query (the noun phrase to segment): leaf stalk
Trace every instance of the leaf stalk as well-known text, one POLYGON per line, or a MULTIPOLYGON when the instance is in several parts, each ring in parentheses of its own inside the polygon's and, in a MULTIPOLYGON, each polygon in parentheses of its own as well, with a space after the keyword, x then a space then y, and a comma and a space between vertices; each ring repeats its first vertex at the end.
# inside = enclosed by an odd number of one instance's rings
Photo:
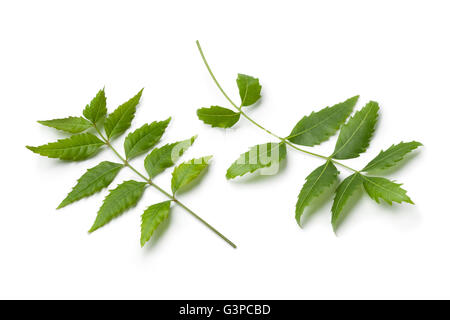
POLYGON ((269 130, 254 120, 249 116, 242 110, 242 105, 238 107, 231 99, 226 93, 221 86, 213 73, 207 61, 200 44, 197 39, 196 44, 203 61, 211 77, 218 88, 224 96, 236 110, 238 110, 240 114, 253 124, 267 133, 272 136, 294 149, 301 152, 312 156, 331 161, 331 162, 353 172, 360 172, 354 169, 335 160, 330 157, 328 157, 312 152, 303 149, 298 147, 287 140, 290 137, 283 138, 269 130))

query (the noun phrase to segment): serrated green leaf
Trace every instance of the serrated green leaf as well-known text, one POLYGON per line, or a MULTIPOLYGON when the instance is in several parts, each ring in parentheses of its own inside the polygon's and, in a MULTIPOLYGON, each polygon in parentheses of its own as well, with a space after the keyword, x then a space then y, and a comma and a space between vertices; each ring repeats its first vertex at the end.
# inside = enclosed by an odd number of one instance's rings
POLYGON ((248 106, 252 105, 258 101, 261 97, 260 93, 261 91, 261 86, 258 79, 244 74, 238 74, 238 77, 236 81, 239 89, 239 93, 241 98, 241 106, 248 106))
POLYGON ((298 145, 313 146, 319 144, 327 140, 336 133, 336 132, 345 121, 351 113, 359 97, 360 96, 355 96, 341 103, 335 105, 331 107, 327 107, 317 112, 313 112, 308 116, 303 117, 296 125, 290 134, 288 140, 298 145))
POLYGON ((286 145, 283 143, 265 143, 267 144, 262 144, 251 147, 249 151, 242 154, 240 156, 228 169, 226 175, 226 179, 232 179, 245 174, 254 172, 258 169, 269 167, 273 169, 273 175, 279 170, 279 164, 286 156, 286 145))
POLYGON ((66 117, 68 118, 55 119, 51 120, 37 121, 39 123, 43 125, 57 129, 63 131, 71 133, 80 133, 86 130, 93 125, 87 120, 81 117, 66 117))
POLYGON ((150 179, 154 178, 157 175, 162 172, 167 168, 173 166, 188 148, 192 145, 196 138, 196 135, 190 139, 165 145, 160 148, 156 148, 145 158, 144 165, 146 170, 149 175, 150 179))
POLYGON ((210 160, 213 156, 207 156, 200 158, 191 160, 183 163, 176 167, 175 168, 172 173, 171 188, 174 195, 179 189, 180 189, 188 184, 199 176, 208 166, 210 160))
POLYGON ((140 100, 143 90, 142 88, 135 96, 115 109, 107 118, 105 122, 105 129, 108 139, 119 135, 123 133, 130 128, 132 120, 134 119, 136 108, 140 100))
POLYGON ((361 153, 365 152, 370 142, 377 121, 379 108, 378 103, 371 101, 365 105, 366 106, 359 111, 342 127, 332 157, 336 159, 349 159, 358 157, 361 153))
POLYGON ((364 181, 363 182, 364 187, 369 196, 378 203, 380 202, 380 198, 392 206, 392 202, 398 202, 396 203, 406 202, 412 204, 414 204, 410 198, 406 195, 407 191, 401 188, 401 184, 398 184, 389 180, 385 178, 379 177, 371 177, 362 175, 364 181))
POLYGON ((78 180, 78 183, 74 186, 72 190, 67 196, 60 204, 56 209, 59 209, 68 205, 83 198, 87 197, 109 186, 119 172, 123 165, 107 161, 105 161, 92 168, 88 169, 86 173, 81 176, 78 180))
POLYGON ((149 241, 154 232, 163 221, 167 219, 170 212, 170 207, 171 201, 166 201, 159 203, 155 204, 147 208, 142 215, 141 220, 142 221, 141 226, 141 235, 140 242, 142 248, 145 244, 145 243, 149 241))
POLYGON ((106 103, 106 98, 105 94, 104 89, 101 89, 97 94, 85 108, 83 111, 83 115, 94 124, 100 121, 105 117, 107 112, 106 103))
POLYGON ((157 143, 158 143, 165 131, 171 119, 171 118, 166 119, 168 120, 157 122, 156 121, 149 124, 145 124, 127 136, 124 142, 124 146, 125 152, 127 159, 131 159, 141 154, 146 152, 150 149, 157 143))
POLYGON ((197 110, 197 114, 198 118, 206 124, 208 124, 213 127, 228 128, 232 127, 236 123, 237 123, 240 117, 240 113, 235 112, 229 109, 218 106, 212 106, 209 108, 202 108, 197 110))
POLYGON ((295 217, 300 227, 301 225, 301 218, 303 214, 306 207, 310 204, 312 200, 320 195, 328 188, 329 188, 337 181, 339 172, 331 161, 327 161, 324 165, 320 166, 313 171, 306 177, 306 181, 303 186, 298 196, 298 200, 296 206, 296 213, 295 217))
POLYGON ((95 221, 89 232, 90 233, 105 225, 128 209, 136 205, 139 199, 141 198, 147 183, 141 182, 137 182, 133 180, 129 180, 124 182, 111 191, 106 197, 100 209, 99 210, 95 221))
POLYGON ((392 167, 404 158, 405 155, 422 145, 421 143, 414 141, 406 143, 402 142, 396 145, 393 145, 385 151, 382 151, 361 170, 365 172, 377 171, 392 167))
POLYGON ((43 145, 37 147, 27 146, 28 149, 38 154, 52 158, 58 158, 62 160, 71 160, 76 161, 83 160, 91 156, 99 150, 104 144, 104 142, 95 136, 89 133, 82 133, 84 134, 74 135, 69 138, 57 140, 56 142, 43 145))
POLYGON ((332 226, 336 231, 337 224, 341 216, 342 211, 349 200, 355 192, 362 189, 362 185, 363 181, 361 175, 358 173, 354 173, 342 181, 336 190, 336 194, 333 203, 331 211, 332 211, 332 226))

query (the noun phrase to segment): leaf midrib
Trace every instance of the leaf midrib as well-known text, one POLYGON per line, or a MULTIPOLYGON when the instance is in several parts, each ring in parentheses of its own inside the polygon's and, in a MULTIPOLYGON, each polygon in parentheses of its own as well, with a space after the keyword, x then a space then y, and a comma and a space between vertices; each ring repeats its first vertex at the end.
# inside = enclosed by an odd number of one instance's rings
POLYGON ((336 204, 336 208, 338 208, 344 196, 347 191, 347 190, 353 182, 356 177, 359 174, 355 173, 343 191, 340 198, 339 198, 337 203, 336 204))
MULTIPOLYGON (((116 200, 120 199, 119 200, 127 196, 131 193, 139 190, 141 186, 135 185, 128 185, 125 191, 120 191, 120 193, 116 194, 114 194, 114 198, 112 202, 108 201, 109 202, 110 202, 105 210, 110 208, 110 206, 117 203, 118 201, 116 200)), ((115 209, 121 209, 118 211, 113 211, 115 212, 111 215, 114 215, 119 212, 119 213, 122 212, 123 209, 118 207, 115 209)), ((99 209, 102 211, 105 211, 101 209, 104 207, 103 206, 99 209)), ((106 198, 104 204, 105 205, 106 203, 106 198)), ((129 204, 127 202, 127 208, 129 204)), ((113 205, 113 209, 115 208, 113 205)))
MULTIPOLYGON (((367 181, 368 181, 378 187, 388 192, 388 193, 392 193, 400 197, 401 198, 403 198, 404 195, 400 193, 398 193, 386 188, 383 186, 376 183, 368 177, 367 177, 363 175, 361 176, 367 181)), ((395 200, 390 200, 393 201, 398 202, 395 200)))
POLYGON ((368 110, 365 116, 358 126, 357 128, 349 138, 342 146, 339 150, 335 151, 332 156, 333 156, 342 151, 342 150, 353 138, 360 129, 365 122, 371 111, 373 107, 371 107, 370 110, 368 110))
MULTIPOLYGON (((112 137, 115 133, 115 131, 119 124, 125 117, 128 113, 130 108, 133 108, 133 106, 132 106, 127 107, 129 108, 125 107, 125 111, 119 116, 119 118, 113 126, 113 128, 111 129, 109 137, 112 137)), ((119 108, 114 111, 113 113, 114 115, 114 112, 119 110, 120 106, 119 107, 119 108)))
POLYGON ((206 117, 234 117, 239 116, 239 113, 235 113, 233 114, 226 114, 228 115, 222 114, 217 114, 211 115, 213 114, 201 114, 201 116, 206 117))
MULTIPOLYGON (((91 181, 91 183, 87 185, 87 186, 83 188, 78 192, 75 195, 75 197, 87 189, 99 180, 105 176, 116 170, 120 170, 121 166, 119 167, 113 168, 105 172, 91 181)), ((102 190, 104 188, 103 186, 102 190)))
POLYGON ((149 136, 153 136, 151 137, 156 138, 157 136, 154 131, 158 130, 156 129, 158 128, 149 128, 153 130, 151 131, 150 131, 142 136, 143 137, 138 138, 138 139, 132 146, 128 153, 132 155, 137 147, 142 141, 143 140, 149 136))
MULTIPOLYGON (((296 134, 289 136, 288 139, 291 139, 303 134, 314 129, 315 128, 321 125, 326 121, 336 114, 339 110, 335 110, 337 111, 332 112, 329 116, 324 119, 320 121, 315 125, 304 130, 296 134)), ((316 113, 313 114, 317 115, 321 112, 320 111, 316 113)), ((328 109, 330 109, 329 106, 328 109)), ((326 110, 325 108, 324 110, 326 110)), ((312 116, 311 114, 310 116, 312 116)))
POLYGON ((95 146, 100 146, 104 144, 104 143, 100 141, 101 142, 85 144, 81 145, 77 145, 64 148, 56 148, 46 149, 49 151, 62 151, 67 150, 84 147, 95 146))
MULTIPOLYGON (((324 168, 311 187, 312 188, 309 188, 307 195, 306 194, 304 202, 307 206, 308 203, 308 200, 309 196, 311 193, 314 187, 323 175, 325 172, 325 171, 330 163, 330 161, 327 161, 324 167, 324 168)), ((304 210, 304 206, 302 206, 303 208, 304 210)), ((302 211, 303 213, 303 210, 302 211)))
MULTIPOLYGON (((363 169, 364 171, 369 170, 381 162, 390 157, 394 157, 397 154, 405 149, 408 149, 408 146, 404 145, 400 148, 398 149, 393 151, 389 154, 388 152, 387 154, 387 150, 382 152, 385 154, 385 155, 376 161, 371 164, 370 163, 363 169)), ((395 160, 397 159, 393 159, 394 162, 397 162, 401 160, 401 159, 395 160)), ((386 165, 388 168, 389 167, 393 165, 386 164, 386 165)), ((411 149, 411 151, 415 149, 417 147, 415 147, 411 149)), ((382 169, 387 167, 384 167, 383 167, 379 169, 382 169)))

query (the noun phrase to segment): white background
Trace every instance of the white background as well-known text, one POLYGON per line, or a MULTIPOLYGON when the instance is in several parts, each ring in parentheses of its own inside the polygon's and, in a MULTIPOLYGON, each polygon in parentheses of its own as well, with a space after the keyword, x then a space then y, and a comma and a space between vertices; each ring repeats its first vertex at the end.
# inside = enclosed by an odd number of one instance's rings
MULTIPOLYGON (((1 120, 0 298, 291 298, 450 298, 450 213, 448 209, 448 141, 450 70, 450 4, 446 1, 59 1, 17 1, 0 2, 0 88, 1 120), (235 82, 237 72, 258 76, 263 86, 263 101, 256 107, 247 109, 250 115, 278 134, 286 136, 302 116, 360 93, 359 108, 371 99, 380 102, 381 118, 367 154, 345 163, 360 168, 381 150, 397 142, 417 140, 425 145, 411 160, 388 177, 402 182, 416 205, 378 205, 364 194, 335 236, 330 225, 331 195, 299 230, 294 218, 295 200, 306 176, 322 162, 290 149, 286 165, 277 176, 246 178, 229 182, 223 177, 229 164, 250 146, 274 140, 244 119, 234 128, 226 131, 206 126, 197 119, 195 109, 212 105, 229 106, 206 72, 194 43, 199 38, 211 65, 226 91, 237 101, 235 82), (198 186, 179 198, 239 245, 235 251, 181 209, 173 208, 170 219, 151 244, 141 250, 139 243, 140 213, 149 205, 165 199, 154 190, 148 190, 137 207, 89 236, 87 232, 107 191, 58 211, 54 210, 81 174, 101 160, 116 160, 107 149, 93 159, 77 163, 65 163, 38 156, 25 149, 25 145, 39 145, 66 136, 35 121, 77 115, 103 85, 106 89, 109 111, 135 94, 142 86, 146 88, 132 128, 148 122, 174 117, 162 143, 188 138, 197 133, 199 138, 183 159, 213 153, 213 165, 198 186)), ((313 150, 326 154, 332 150, 336 137, 313 150)), ((169 190, 171 169, 156 180, 169 190)), ((135 176, 124 169, 111 186, 135 176)), ((142 170, 143 156, 133 162, 142 170)), ((341 180, 349 173, 342 168, 341 180)), ((121 148, 123 137, 115 143, 121 148)))

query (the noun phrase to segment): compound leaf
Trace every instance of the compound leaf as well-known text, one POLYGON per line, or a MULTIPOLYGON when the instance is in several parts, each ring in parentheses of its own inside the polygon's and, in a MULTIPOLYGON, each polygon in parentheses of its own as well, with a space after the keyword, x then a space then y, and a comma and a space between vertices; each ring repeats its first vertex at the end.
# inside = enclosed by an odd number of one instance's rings
POLYGON ((329 188, 337 181, 339 172, 331 161, 327 161, 325 164, 317 168, 313 171, 306 177, 306 181, 303 186, 298 196, 298 200, 296 206, 296 214, 295 216, 298 224, 301 226, 301 218, 303 214, 306 207, 310 204, 313 199, 318 197, 321 194, 328 188, 329 188))
POLYGON ((232 179, 245 174, 254 172, 258 169, 276 166, 276 170, 278 170, 279 163, 286 157, 286 145, 283 143, 265 143, 267 144, 262 144, 251 147, 249 151, 242 154, 239 157, 228 169, 226 175, 226 179, 232 179))
POLYGON ((174 165, 187 149, 192 145, 196 138, 196 135, 190 139, 165 145, 160 148, 153 149, 151 153, 145 158, 144 164, 145 168, 151 179, 168 168, 174 165))
POLYGON ((91 156, 99 150, 104 144, 104 142, 95 136, 89 133, 82 133, 84 134, 74 135, 69 138, 59 140, 55 142, 43 145, 37 147, 27 146, 28 149, 38 154, 52 158, 58 158, 62 160, 72 160, 74 161, 83 160, 91 156))
POLYGON ((165 131, 171 119, 171 118, 166 119, 168 120, 157 122, 153 122, 150 124, 145 124, 141 127, 130 133, 126 138, 124 143, 124 147, 127 159, 130 159, 148 151, 151 148, 157 143, 158 143, 165 131))
POLYGON ((136 205, 143 193, 147 183, 141 182, 137 182, 133 180, 129 180, 124 182, 111 191, 106 197, 102 205, 97 214, 95 222, 89 231, 90 233, 105 225, 113 219, 121 214, 128 209, 136 205))
POLYGON ((336 230, 339 221, 343 210, 348 201, 352 196, 355 192, 362 189, 363 180, 360 173, 354 173, 342 181, 336 190, 336 194, 333 203, 331 211, 332 211, 332 225, 334 230, 336 230))
POLYGON ((191 160, 183 163, 178 166, 173 170, 171 184, 171 188, 174 195, 180 188, 181 188, 188 184, 195 179, 207 168, 209 160, 213 157, 211 156, 208 156, 200 158, 191 160))
POLYGON ((205 123, 210 125, 213 127, 228 128, 232 127, 236 123, 237 123, 240 117, 240 113, 235 112, 229 109, 218 106, 212 106, 209 108, 202 108, 197 110, 197 117, 205 123))
POLYGON ((341 103, 335 105, 331 107, 327 107, 317 112, 313 112, 308 116, 303 117, 296 125, 290 134, 288 140, 298 145, 313 146, 319 144, 329 139, 329 137, 335 134, 336 132, 345 121, 351 113, 359 97, 360 96, 355 96, 341 103))
POLYGON ((109 186, 124 165, 107 161, 105 161, 92 168, 88 169, 86 173, 81 176, 78 180, 78 183, 74 186, 72 190, 67 196, 60 204, 57 209, 64 207, 76 201, 89 196, 109 186))
POLYGON ((68 118, 55 119, 51 120, 37 121, 39 123, 43 125, 57 129, 63 131, 71 133, 80 133, 86 130, 91 127, 91 123, 87 120, 82 117, 66 117, 68 118))
POLYGON ((400 161, 404 158, 405 155, 422 145, 421 143, 414 141, 410 142, 402 142, 396 145, 393 145, 385 151, 382 151, 361 170, 366 172, 377 171, 392 167, 396 165, 400 161))
POLYGON ((414 204, 410 198, 406 195, 407 191, 401 188, 401 184, 398 184, 389 180, 385 178, 379 177, 371 177, 362 175, 364 181, 363 184, 366 191, 370 197, 378 203, 379 203, 380 198, 392 206, 392 202, 398 202, 396 203, 406 202, 412 204, 414 204))
POLYGON ((241 102, 242 106, 248 106, 252 105, 258 101, 261 97, 260 93, 261 91, 261 86, 258 79, 247 75, 242 74, 238 74, 238 77, 236 81, 239 89, 239 93, 241 98, 241 102))
POLYGON ((377 121, 379 108, 378 103, 371 101, 359 111, 342 127, 332 157, 336 159, 348 159, 357 157, 366 150, 370 142, 377 121))
POLYGON ((94 124, 100 121, 105 117, 107 112, 106 103, 106 98, 104 89, 101 89, 97 94, 85 108, 83 111, 83 115, 94 124))
POLYGON ((131 122, 134 118, 137 106, 140 100, 143 90, 143 89, 132 98, 115 109, 107 118, 105 122, 105 129, 108 139, 119 135, 125 132, 131 126, 131 122))
POLYGON ((145 243, 149 241, 154 232, 163 221, 167 219, 170 212, 170 207, 171 201, 166 201, 159 203, 155 204, 147 208, 144 212, 141 217, 141 234, 140 243, 142 248, 145 244, 145 243))

